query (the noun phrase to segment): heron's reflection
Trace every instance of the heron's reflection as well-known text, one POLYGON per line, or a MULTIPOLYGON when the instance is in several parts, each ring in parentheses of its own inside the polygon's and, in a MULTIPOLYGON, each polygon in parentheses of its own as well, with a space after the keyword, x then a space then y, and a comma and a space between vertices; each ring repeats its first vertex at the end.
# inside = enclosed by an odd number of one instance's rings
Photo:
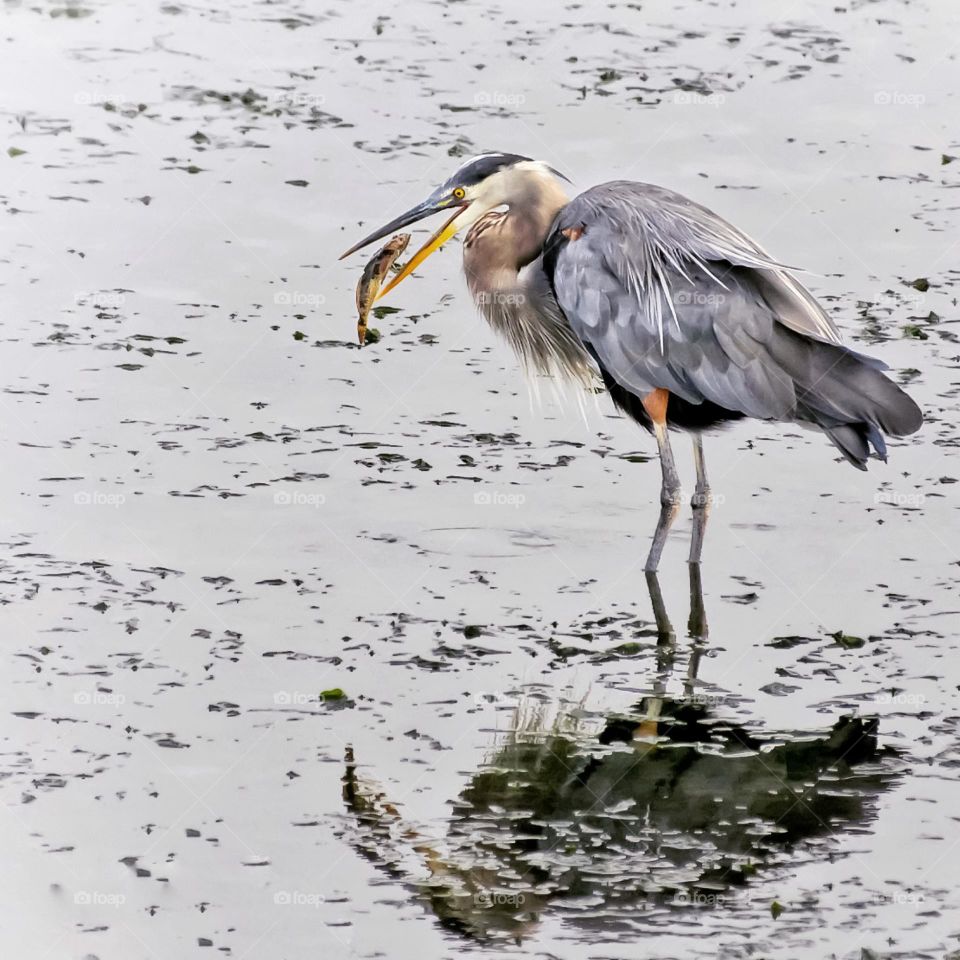
POLYGON ((824 844, 832 835, 858 829, 872 818, 876 796, 895 774, 877 748, 877 721, 844 716, 825 731, 770 733, 724 718, 723 700, 698 692, 698 670, 707 630, 698 565, 690 565, 689 659, 680 696, 666 693, 679 652, 655 573, 646 575, 657 628, 657 672, 652 692, 629 711, 589 725, 575 708, 548 718, 542 704, 519 706, 509 733, 496 744, 492 760, 476 772, 458 798, 442 834, 410 825, 378 787, 357 775, 353 751, 348 751, 343 793, 347 808, 356 817, 355 845, 383 869, 412 884, 444 925, 472 938, 521 938, 551 909, 579 923, 650 920, 692 907, 719 906, 736 898, 738 888, 759 884, 787 865, 826 855, 824 844))

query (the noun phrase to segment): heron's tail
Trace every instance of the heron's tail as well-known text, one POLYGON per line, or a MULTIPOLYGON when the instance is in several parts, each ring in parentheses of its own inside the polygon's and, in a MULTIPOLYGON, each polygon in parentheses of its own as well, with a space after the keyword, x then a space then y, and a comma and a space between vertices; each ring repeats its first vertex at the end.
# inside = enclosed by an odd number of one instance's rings
POLYGON ((899 437, 914 433, 920 428, 923 418, 919 407, 905 392, 884 374, 885 364, 838 344, 828 343, 803 336, 777 324, 777 333, 770 345, 770 352, 795 382, 798 419, 814 423, 821 428, 849 462, 865 471, 871 445, 881 459, 886 460, 884 434, 899 437))

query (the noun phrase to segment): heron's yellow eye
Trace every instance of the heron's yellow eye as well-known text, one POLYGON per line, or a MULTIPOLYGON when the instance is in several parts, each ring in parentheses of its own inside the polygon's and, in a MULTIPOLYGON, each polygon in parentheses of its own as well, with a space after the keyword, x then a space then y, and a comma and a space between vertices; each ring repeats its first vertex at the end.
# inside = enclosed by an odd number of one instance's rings
POLYGON ((465 190, 461 187, 456 187, 452 192, 453 197, 459 200, 463 199, 465 196, 465 190))

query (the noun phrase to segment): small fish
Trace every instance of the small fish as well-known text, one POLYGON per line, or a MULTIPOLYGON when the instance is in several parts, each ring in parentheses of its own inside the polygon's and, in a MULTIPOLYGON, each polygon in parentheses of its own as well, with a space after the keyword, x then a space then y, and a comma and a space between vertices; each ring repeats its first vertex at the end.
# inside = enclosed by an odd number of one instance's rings
POLYGON ((356 303, 359 317, 357 327, 359 344, 363 346, 366 339, 368 316, 383 281, 398 257, 403 253, 409 243, 410 235, 401 233, 396 235, 368 262, 358 283, 356 291, 356 303))

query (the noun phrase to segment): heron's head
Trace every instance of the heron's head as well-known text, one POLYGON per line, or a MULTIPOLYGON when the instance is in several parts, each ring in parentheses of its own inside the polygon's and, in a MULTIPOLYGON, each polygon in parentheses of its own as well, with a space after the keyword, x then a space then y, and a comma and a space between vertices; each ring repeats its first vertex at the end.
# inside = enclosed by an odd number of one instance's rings
POLYGON ((530 208, 562 175, 546 164, 520 155, 505 153, 487 153, 466 161, 423 201, 381 227, 347 250, 340 259, 415 222, 437 213, 446 212, 449 216, 439 229, 379 294, 377 300, 395 287, 458 231, 472 224, 489 211, 498 207, 530 208))

